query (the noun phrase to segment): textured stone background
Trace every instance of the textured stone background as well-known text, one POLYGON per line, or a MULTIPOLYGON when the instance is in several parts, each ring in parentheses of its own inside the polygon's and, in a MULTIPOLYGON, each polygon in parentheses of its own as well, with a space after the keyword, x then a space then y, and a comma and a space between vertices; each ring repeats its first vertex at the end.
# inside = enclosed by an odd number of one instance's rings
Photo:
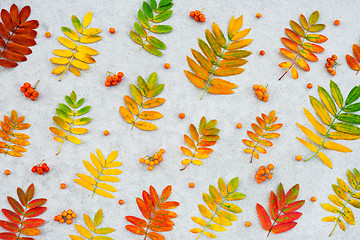
MULTIPOLYGON (((270 239, 326 239, 334 224, 321 222, 321 218, 328 215, 320 205, 332 191, 331 184, 336 183, 337 176, 346 179, 346 170, 359 166, 359 141, 346 143, 354 152, 346 154, 326 151, 333 161, 334 169, 330 171, 317 157, 306 163, 300 163, 294 160, 295 155, 309 156, 310 152, 297 141, 295 136, 304 136, 296 126, 295 121, 309 126, 301 107, 311 108, 308 98, 309 94, 317 96, 316 85, 321 85, 329 89, 329 79, 336 80, 345 96, 353 86, 359 83, 359 78, 345 63, 345 53, 351 53, 352 43, 359 43, 360 21, 358 14, 360 2, 354 0, 302 1, 188 0, 175 0, 174 15, 166 23, 174 27, 174 31, 159 37, 168 45, 163 57, 158 58, 143 51, 138 51, 138 46, 129 38, 128 33, 133 27, 141 1, 95 1, 64 0, 50 1, 14 1, 20 8, 27 4, 32 7, 31 19, 39 19, 37 43, 27 61, 12 69, 0 68, 0 115, 9 115, 14 108, 33 126, 25 132, 31 136, 31 143, 25 156, 19 159, 1 156, 1 172, 9 168, 12 172, 10 176, 0 175, 0 207, 9 208, 6 196, 16 196, 16 187, 26 188, 31 182, 36 184, 36 197, 46 197, 48 209, 42 217, 48 221, 41 229, 42 233, 35 239, 69 239, 67 235, 76 233, 75 226, 62 225, 53 221, 53 217, 65 209, 72 208, 79 216, 74 223, 82 224, 83 212, 93 217, 100 207, 105 212, 103 226, 116 227, 116 232, 111 235, 114 239, 142 239, 124 229, 126 215, 141 216, 134 199, 152 184, 159 192, 170 183, 174 187, 171 199, 181 202, 173 231, 164 234, 166 238, 175 240, 196 239, 188 230, 196 226, 189 217, 200 216, 196 205, 202 202, 202 193, 208 190, 209 184, 216 185, 219 177, 223 177, 226 182, 237 175, 240 179, 239 191, 246 194, 247 198, 238 202, 244 212, 238 215, 239 220, 225 232, 218 233, 218 239, 265 239, 266 233, 261 227, 255 209, 256 202, 268 206, 269 193, 282 182, 286 190, 299 182, 301 188, 299 198, 308 201, 301 210, 303 214, 294 230, 278 235, 271 235, 270 239), (231 16, 244 15, 244 28, 253 28, 248 37, 255 39, 248 49, 253 52, 243 74, 228 79, 240 85, 231 96, 206 95, 200 102, 201 92, 186 79, 183 70, 188 68, 185 55, 191 55, 190 48, 198 49, 197 38, 204 38, 204 32, 215 20, 225 32, 231 16), (289 19, 297 20, 302 12, 307 18, 315 9, 320 11, 319 22, 328 25, 322 33, 330 39, 323 45, 327 50, 319 56, 319 63, 311 63, 311 72, 300 71, 300 79, 294 80, 288 75, 279 82, 278 78, 283 72, 276 65, 286 59, 277 51, 282 45, 280 38, 285 35, 284 28, 289 28, 289 19), (60 83, 50 71, 55 67, 48 59, 53 57, 52 50, 62 47, 56 38, 63 35, 60 26, 71 26, 71 14, 82 18, 89 10, 95 15, 90 26, 102 28, 103 40, 90 46, 100 51, 95 63, 78 78, 68 73, 60 83), (156 122, 158 131, 146 132, 131 128, 121 117, 118 111, 119 105, 124 105, 123 96, 130 94, 129 85, 136 82, 137 75, 146 77, 155 71, 159 74, 159 83, 165 83, 165 90, 160 96, 166 98, 166 103, 157 109, 166 116, 156 122), (96 196, 90 198, 90 192, 75 184, 72 180, 77 172, 86 173, 81 160, 89 159, 90 152, 95 152, 97 147, 106 155, 115 150, 119 150, 119 158, 123 163, 120 183, 113 184, 118 190, 115 200, 96 196), (86 100, 85 104, 93 106, 88 116, 94 119, 88 126, 89 133, 80 137, 83 142, 79 147, 66 141, 59 156, 54 156, 59 146, 48 129, 53 124, 52 119, 56 106, 73 90, 86 100), (197 124, 202 116, 212 119, 217 118, 221 137, 210 158, 200 167, 191 166, 184 172, 179 171, 184 156, 179 149, 184 143, 183 134, 188 132, 189 123, 197 124), (242 151, 244 146, 241 142, 254 119, 263 112, 267 114, 274 109, 285 126, 279 131, 282 135, 259 161, 249 164, 249 156, 242 151), (164 161, 153 172, 149 172, 137 162, 140 157, 155 151, 165 147, 164 161), (271 180, 258 186, 253 177, 258 167, 270 163, 275 164, 275 177, 271 180), (18 89, 26 81, 33 83, 40 79, 38 89, 41 95, 35 103, 26 99, 18 89), (104 86, 105 74, 107 70, 115 72, 122 70, 125 74, 124 80, 119 86, 108 88, 104 86), (270 100, 266 103, 258 101, 254 96, 252 87, 254 83, 269 85, 270 100), (323 66, 326 58, 336 53, 342 65, 337 68, 337 76, 331 77, 323 66), (30 172, 31 167, 44 158, 51 168, 48 174, 39 176, 30 172), (193 21, 188 15, 189 11, 204 8, 207 21, 203 24, 193 21), (116 33, 112 36, 108 31, 109 27, 116 27, 116 33), (335 19, 341 19, 341 25, 337 27, 332 24, 335 19), (181 111, 187 114, 183 121, 177 117, 181 111), (66 190, 60 190, 59 186, 64 181, 68 186, 66 190), (172 63, 169 70, 162 68, 165 62, 172 63), (244 227, 245 221, 251 221, 253 226, 249 228, 244 227), (241 130, 234 128, 237 122, 244 124, 241 130), (110 135, 106 137, 101 133, 106 129, 110 129, 110 135), (193 181, 197 186, 190 190, 187 185, 193 181), (46 30, 53 34, 49 39, 44 37, 46 30), (262 48, 266 51, 265 57, 257 54, 262 48), (305 87, 311 81, 315 87, 310 90, 305 87), (309 202, 312 196, 319 198, 316 203, 309 202), (125 203, 122 207, 116 202, 123 198, 125 203), (257 12, 262 12, 262 19, 254 17, 257 12)), ((333 239, 356 239, 360 233, 359 226, 348 226, 345 234, 338 228, 333 235, 333 239)), ((13 1, 1 0, 0 7, 9 9, 13 1)), ((360 210, 354 209, 356 220, 360 219, 360 210)))

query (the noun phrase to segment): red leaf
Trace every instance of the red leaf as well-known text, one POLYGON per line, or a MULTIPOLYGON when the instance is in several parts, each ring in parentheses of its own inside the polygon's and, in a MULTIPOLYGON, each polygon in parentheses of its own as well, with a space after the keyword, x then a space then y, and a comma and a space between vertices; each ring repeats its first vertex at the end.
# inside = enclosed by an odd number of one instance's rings
POLYGON ((271 218, 274 220, 277 218, 279 213, 278 206, 277 198, 274 192, 272 190, 271 192, 269 202, 269 210, 271 218))
POLYGON ((45 207, 35 207, 37 208, 33 208, 26 211, 25 216, 29 218, 32 217, 36 217, 40 215, 45 212, 47 208, 45 207))
POLYGON ((19 65, 16 63, 16 62, 4 59, 0 59, 0 66, 6 67, 9 68, 13 68, 19 65))
POLYGON ((26 21, 29 16, 31 12, 31 8, 28 6, 26 6, 22 8, 19 15, 20 19, 21 23, 22 22, 26 21))
POLYGON ((24 22, 23 22, 18 26, 21 28, 35 29, 39 26, 39 22, 36 20, 32 20, 24 22))
POLYGON ((145 235, 145 230, 142 228, 137 226, 131 225, 126 225, 125 228, 129 231, 136 234, 141 235, 145 235))
POLYGON ((173 201, 166 201, 168 202, 164 202, 159 205, 159 208, 162 209, 173 209, 179 206, 180 204, 179 202, 173 201))
POLYGON ((23 62, 27 60, 27 58, 23 55, 10 51, 6 50, 5 50, 2 52, 2 56, 7 59, 19 62, 23 62))
POLYGON ((16 28, 15 27, 11 19, 10 13, 7 10, 3 9, 2 8, 1 15, 1 19, 4 24, 8 30, 12 31, 16 28))
POLYGON ((264 208, 259 204, 257 204, 256 207, 257 213, 262 226, 264 230, 269 231, 271 227, 271 221, 269 216, 264 208))
POLYGON ((159 197, 156 191, 153 186, 150 186, 149 193, 150 191, 150 195, 155 205, 158 205, 159 203, 159 197))
POLYGON ((36 228, 23 228, 21 231, 22 234, 29 236, 36 236, 40 234, 40 230, 36 228))
POLYGON ((154 217, 152 220, 151 225, 156 226, 171 227, 175 225, 170 219, 163 218, 159 217, 154 217))
POLYGON ((3 232, 4 233, 0 233, 0 239, 7 240, 15 240, 17 239, 17 235, 13 233, 3 232))
POLYGON ((47 201, 47 199, 43 198, 39 198, 41 199, 35 199, 30 202, 29 201, 28 207, 29 209, 37 207, 44 205, 47 201))
POLYGON ((45 222, 45 220, 37 218, 33 218, 31 219, 27 219, 23 222, 23 226, 26 228, 31 228, 38 227, 44 224, 45 222))
POLYGON ((20 188, 18 186, 17 190, 17 194, 20 201, 23 206, 25 207, 27 203, 24 191, 20 188))
POLYGON ((18 7, 14 4, 13 4, 10 9, 10 13, 11 17, 13 23, 17 26, 20 22, 18 7))
POLYGON ((147 222, 145 220, 132 216, 126 216, 126 218, 125 216, 126 220, 137 226, 144 228, 147 227, 147 222))
POLYGON ((348 54, 346 56, 347 65, 348 64, 350 68, 356 71, 359 71, 360 69, 360 63, 353 57, 348 54))
POLYGON ((298 196, 299 192, 299 184, 297 184, 293 186, 287 193, 285 198, 286 200, 286 204, 289 204, 294 202, 298 196))
POLYGON ((9 31, 4 24, 0 22, 0 35, 7 39, 10 37, 10 33, 9 31))
POLYGON ((277 190, 277 194, 278 204, 279 210, 282 210, 284 207, 286 203, 285 200, 285 194, 284 189, 282 183, 280 183, 277 190))
POLYGON ((154 212, 155 216, 161 217, 163 218, 167 218, 169 219, 178 217, 177 216, 177 214, 175 212, 166 210, 158 210, 154 212))
POLYGON ((19 231, 19 229, 18 225, 11 222, 7 222, 7 221, 0 220, 0 226, 6 230, 12 232, 14 232, 15 233, 19 231))
POLYGON ((157 233, 153 232, 149 232, 147 235, 150 239, 155 240, 166 240, 164 239, 166 238, 161 235, 157 233))
POLYGON ((287 213, 283 215, 282 215, 275 221, 282 224, 284 223, 287 223, 292 222, 301 217, 302 213, 298 212, 290 212, 292 213, 287 213))
POLYGON ((285 232, 290 230, 296 226, 298 224, 295 222, 289 222, 291 223, 278 224, 273 227, 271 231, 272 233, 277 234, 285 232))
POLYGON ((7 49, 10 51, 18 53, 24 55, 28 55, 32 53, 32 51, 29 47, 25 46, 10 42, 8 42, 6 46, 6 50, 7 49))
POLYGON ((17 202, 14 198, 8 196, 7 198, 9 203, 16 213, 20 215, 23 215, 24 211, 24 208, 19 204, 21 203, 17 202))
POLYGON ((34 196, 35 188, 34 184, 31 184, 26 191, 26 198, 28 202, 32 200, 34 196))
POLYGON ((171 194, 172 190, 172 186, 170 185, 166 187, 163 191, 161 195, 160 200, 162 202, 168 199, 168 198, 171 194))
POLYGON ((16 214, 16 213, 6 209, 2 209, 3 214, 12 222, 16 224, 20 224, 21 222, 21 217, 16 214))
POLYGON ((142 196, 145 204, 149 212, 153 212, 155 210, 155 206, 148 192, 144 191, 143 190, 142 196))
POLYGON ((136 200, 138 207, 143 215, 146 219, 150 219, 151 215, 151 214, 147 208, 145 202, 140 198, 136 198, 136 200))
POLYGON ((33 39, 37 36, 37 32, 35 30, 23 28, 17 28, 19 29, 15 30, 15 34, 21 35, 27 38, 33 39))
POLYGON ((21 35, 19 35, 15 34, 10 37, 10 40, 15 43, 26 46, 32 46, 36 45, 36 41, 35 40, 26 38, 21 35))
POLYGON ((284 213, 289 213, 295 211, 303 206, 305 202, 305 200, 299 200, 301 201, 297 201, 290 204, 286 206, 283 210, 284 213))

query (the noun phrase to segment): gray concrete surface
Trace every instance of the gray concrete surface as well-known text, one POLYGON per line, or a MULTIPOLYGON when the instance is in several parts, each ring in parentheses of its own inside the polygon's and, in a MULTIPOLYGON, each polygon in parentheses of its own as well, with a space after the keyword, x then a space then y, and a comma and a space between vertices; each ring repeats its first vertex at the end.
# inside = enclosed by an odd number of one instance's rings
MULTIPOLYGON (((224 1, 186 0, 175 1, 174 16, 166 23, 174 27, 174 31, 159 37, 168 45, 163 57, 159 58, 138 50, 138 46, 129 38, 128 33, 132 28, 142 1, 89 1, 70 0, 46 1, 14 1, 20 8, 26 4, 32 7, 31 19, 39 19, 37 43, 27 61, 12 69, 0 68, 0 115, 9 115, 14 108, 33 126, 25 132, 31 136, 31 143, 25 156, 18 159, 1 155, 1 170, 10 169, 12 173, 8 176, 0 174, 0 208, 9 208, 6 196, 16 196, 16 187, 26 188, 31 182, 36 184, 36 197, 46 197, 48 210, 41 216, 48 221, 41 229, 42 233, 35 239, 69 239, 68 235, 77 233, 74 226, 62 225, 53 221, 53 217, 65 209, 71 208, 79 215, 75 222, 82 225, 82 214, 86 213, 93 217, 100 207, 104 212, 103 225, 116 228, 116 232, 110 235, 114 239, 142 239, 124 229, 127 215, 141 216, 134 200, 152 184, 159 192, 167 185, 173 185, 172 199, 181 202, 173 231, 163 234, 167 239, 180 240, 197 238, 189 230, 196 226, 191 220, 191 216, 200 216, 196 205, 202 202, 202 193, 208 190, 208 184, 217 184, 218 177, 223 177, 226 182, 237 175, 240 179, 239 190, 248 196, 237 204, 244 210, 238 216, 239 220, 225 232, 218 233, 218 239, 266 239, 266 232, 261 228, 255 209, 256 202, 268 207, 269 193, 282 182, 286 190, 299 182, 301 191, 298 199, 305 199, 307 204, 300 210, 303 214, 294 230, 278 235, 271 235, 269 239, 326 239, 334 224, 321 222, 321 218, 328 215, 320 206, 320 202, 329 202, 327 197, 332 191, 331 184, 336 183, 337 176, 346 179, 346 169, 359 168, 359 141, 345 143, 354 151, 350 153, 326 152, 333 161, 334 169, 330 170, 316 158, 306 163, 295 162, 295 155, 309 156, 310 152, 296 140, 296 136, 304 136, 294 122, 302 123, 309 127, 301 107, 311 108, 308 98, 309 94, 316 96, 318 84, 328 89, 330 79, 336 81, 345 95, 354 86, 359 83, 359 78, 345 63, 345 53, 351 53, 352 43, 359 43, 360 21, 358 14, 360 2, 354 0, 336 1, 264 1, 228 0, 224 1), (234 95, 224 96, 208 95, 200 102, 201 92, 186 79, 183 70, 188 68, 185 55, 191 55, 190 48, 198 49, 197 38, 204 38, 205 29, 210 28, 213 21, 225 30, 232 15, 239 16, 244 14, 244 27, 253 29, 248 36, 255 40, 247 49, 253 52, 243 74, 227 79, 239 84, 234 95), (300 79, 294 80, 288 75, 281 82, 277 80, 283 70, 276 66, 285 59, 279 52, 278 48, 283 46, 279 38, 285 35, 284 28, 289 28, 289 20, 298 20, 301 13, 308 17, 315 9, 320 11, 320 22, 328 25, 322 33, 330 39, 323 45, 327 50, 319 55, 319 63, 311 63, 311 72, 300 71, 300 79), (71 14, 82 18, 88 11, 92 11, 94 16, 91 26, 103 29, 103 40, 92 45, 100 53, 89 70, 81 72, 79 79, 68 73, 60 83, 50 71, 55 67, 48 59, 53 57, 52 50, 62 47, 55 38, 63 35, 60 26, 71 26, 71 14), (145 132, 131 128, 121 117, 118 111, 120 105, 124 105, 123 96, 130 94, 129 85, 136 82, 137 75, 145 77, 155 71, 159 74, 159 83, 165 83, 165 91, 160 95, 168 101, 157 109, 166 116, 155 123, 160 128, 154 132, 145 132), (115 194, 116 199, 107 199, 97 196, 91 197, 90 192, 76 185, 72 180, 77 172, 86 173, 81 160, 90 159, 90 152, 95 152, 98 147, 106 155, 115 150, 119 150, 119 158, 123 163, 121 181, 113 185, 120 191, 115 194), (72 90, 86 99, 85 104, 93 106, 88 115, 94 119, 88 126, 89 133, 80 137, 83 142, 79 147, 66 141, 60 155, 56 155, 59 144, 52 140, 53 135, 49 130, 56 107, 72 90), (217 120, 221 138, 209 159, 200 167, 191 166, 184 172, 179 171, 184 156, 179 149, 184 143, 183 134, 188 132, 189 123, 197 124, 202 116, 217 120), (263 112, 267 114, 274 109, 285 126, 279 131, 282 135, 261 159, 249 165, 249 156, 242 151, 244 146, 241 142, 254 119, 263 112), (165 149, 164 160, 152 173, 137 161, 140 157, 155 151, 161 147, 165 149), (253 177, 258 167, 270 163, 275 164, 275 175, 271 181, 258 185, 253 177), (18 88, 26 81, 33 83, 40 79, 38 90, 41 96, 34 103, 23 96, 18 88), (122 71, 126 74, 123 81, 119 86, 108 88, 104 86, 105 74, 107 70, 115 72, 122 71), (266 103, 257 101, 251 88, 254 83, 269 85, 270 100, 266 103), (337 54, 342 65, 337 68, 337 76, 331 77, 324 68, 325 60, 332 54, 337 54), (51 169, 49 173, 43 176, 31 173, 30 168, 42 160, 46 160, 51 169), (193 21, 188 15, 189 11, 203 8, 207 21, 201 24, 193 21), (335 19, 341 19, 341 25, 337 27, 332 24, 335 19), (187 114, 183 121, 177 117, 181 111, 187 114), (59 186, 64 181, 68 186, 66 190, 60 190, 59 186), (168 71, 162 67, 167 61, 172 65, 168 71), (43 36, 46 31, 51 31, 52 37, 48 39, 43 36), (252 227, 246 229, 244 221, 252 221, 252 227), (316 87, 310 90, 305 87, 309 81, 316 87), (113 36, 108 31, 109 27, 117 28, 113 36), (193 181, 197 186, 190 190, 187 185, 193 181), (266 51, 265 57, 257 54, 262 48, 266 51), (110 131, 109 137, 101 134, 106 128, 110 131), (122 207, 116 202, 123 198, 125 203, 122 207), (239 121, 244 127, 240 130, 235 127, 239 121), (319 200, 315 203, 310 202, 312 195, 319 200), (256 12, 261 12, 262 18, 255 18, 256 12)), ((338 228, 333 235, 332 239, 357 239, 360 233, 358 224, 354 226, 347 225, 345 234, 338 228)), ((1 0, 0 7, 9 9, 13 1, 1 0)), ((354 209, 356 221, 360 220, 360 210, 354 209)))

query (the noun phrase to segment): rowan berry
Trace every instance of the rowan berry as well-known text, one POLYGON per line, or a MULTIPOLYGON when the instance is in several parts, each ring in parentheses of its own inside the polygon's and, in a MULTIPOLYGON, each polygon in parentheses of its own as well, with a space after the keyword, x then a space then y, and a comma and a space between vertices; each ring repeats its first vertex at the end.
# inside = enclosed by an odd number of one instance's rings
POLYGON ((263 180, 259 179, 257 181, 258 184, 262 183, 262 181, 263 180))
POLYGON ((76 216, 76 213, 73 212, 71 215, 73 219, 76 218, 77 214, 76 216))
POLYGON ((253 89, 256 90, 260 89, 259 88, 259 86, 260 85, 257 84, 253 85, 253 89))
POLYGON ((297 155, 296 158, 297 161, 301 161, 302 160, 302 156, 301 155, 297 155))
POLYGON ((107 76, 106 80, 108 81, 112 81, 112 77, 110 76, 111 75, 107 76))
POLYGON ((62 219, 63 218, 62 215, 57 215, 56 217, 58 221, 62 219))
POLYGON ((333 76, 337 75, 336 74, 336 71, 334 69, 333 72, 332 70, 330 74, 333 76))
POLYGON ((340 26, 340 21, 339 20, 335 20, 334 23, 334 25, 338 26, 339 24, 340 26))
POLYGON ((160 162, 162 162, 163 161, 163 157, 161 155, 158 160, 160 162))
POLYGON ((261 170, 259 171, 260 175, 261 175, 265 174, 265 170, 261 170))
POLYGON ((169 69, 170 68, 170 64, 169 63, 165 63, 164 66, 164 68, 169 69))
POLYGON ((185 114, 184 113, 180 113, 179 116, 180 119, 184 119, 185 118, 185 114))
POLYGON ((49 32, 45 32, 45 37, 49 38, 51 35, 51 33, 49 32))
POLYGON ((140 163, 144 163, 145 161, 145 159, 144 158, 140 158, 139 161, 140 163))
POLYGON ((250 227, 251 226, 251 222, 247 221, 245 224, 246 227, 250 227))
POLYGON ((39 95, 39 92, 35 91, 32 93, 33 98, 34 96, 36 99, 39 95))
POLYGON ((266 178, 265 176, 261 176, 260 180, 261 179, 263 182, 264 180, 265 182, 266 178))
POLYGON ((36 99, 37 98, 32 96, 31 95, 30 100, 35 101, 36 99))
POLYGON ((122 205, 124 204, 124 200, 120 199, 122 200, 119 200, 119 204, 122 205))
POLYGON ((73 212, 70 208, 67 212, 67 214, 71 215, 73 212))
POLYGON ((34 167, 30 170, 35 173, 37 170, 37 166, 32 166, 34 167))
POLYGON ((268 167, 268 169, 273 170, 274 169, 274 165, 273 164, 269 164, 268 167))
POLYGON ((272 179, 272 174, 268 174, 267 177, 267 179, 272 179))
POLYGON ((60 186, 61 189, 66 189, 66 184, 64 183, 63 182, 60 186))
POLYGON ((191 11, 190 14, 191 17, 194 17, 195 15, 195 11, 191 11))
POLYGON ((239 129, 243 128, 242 127, 242 124, 240 123, 239 123, 235 126, 239 129))
POLYGON ((63 217, 66 217, 67 215, 67 211, 63 211, 62 214, 63 217))
POLYGON ((258 169, 262 170, 265 170, 265 166, 262 166, 258 169))
POLYGON ((205 16, 201 17, 200 18, 200 22, 205 22, 206 20, 205 16))
POLYGON ((149 165, 152 166, 156 165, 155 164, 154 161, 151 161, 149 165))
POLYGON ((154 168, 151 166, 149 166, 148 169, 150 171, 152 171, 154 168))
POLYGON ((260 177, 260 175, 256 174, 255 177, 255 179, 259 179, 260 177))
POLYGON ((329 62, 330 66, 332 66, 336 63, 335 62, 334 60, 330 60, 329 62))
POLYGON ((159 163, 158 159, 157 161, 156 159, 154 162, 155 165, 158 165, 159 163))
POLYGON ((257 13, 256 16, 257 18, 261 18, 262 14, 261 16, 261 13, 257 13))
POLYGON ((269 169, 265 169, 265 174, 267 174, 271 171, 269 169))
POLYGON ((57 216, 55 216, 54 219, 54 221, 59 221, 57 218, 57 216))
POLYGON ((147 159, 145 160, 145 164, 149 165, 150 161, 151 160, 147 159))
POLYGON ((326 68, 329 68, 331 66, 329 62, 328 61, 325 65, 326 68))
POLYGON ((66 218, 68 220, 72 219, 72 216, 71 215, 67 215, 66 218))
POLYGON ((112 81, 105 81, 105 86, 110 87, 112 85, 111 82, 112 81))
POLYGON ((27 89, 27 88, 31 87, 31 84, 27 82, 25 82, 23 86, 27 89))
POLYGON ((310 89, 314 86, 310 83, 308 83, 307 86, 308 89, 310 89))
POLYGON ((196 21, 200 21, 200 20, 199 16, 195 16, 194 19, 196 21))
POLYGON ((333 54, 331 57, 332 60, 336 61, 338 59, 337 55, 333 54))
POLYGON ((24 93, 26 92, 26 89, 23 85, 21 88, 20 86, 20 91, 24 93))
POLYGON ((265 55, 265 51, 263 50, 261 50, 260 53, 261 56, 265 55))
POLYGON ((195 11, 195 16, 198 16, 202 13, 198 10, 195 11))
POLYGON ((65 221, 62 217, 59 221, 60 223, 64 223, 65 221))
POLYGON ((72 220, 71 219, 67 219, 69 220, 66 220, 66 222, 68 225, 72 224, 72 220))
POLYGON ((4 173, 5 175, 9 175, 11 173, 10 170, 9 171, 8 169, 4 171, 4 173))
POLYGON ((196 185, 192 182, 188 184, 190 185, 189 186, 190 188, 194 188, 195 186, 196 185))
POLYGON ((328 70, 327 71, 330 73, 334 70, 332 69, 334 68, 330 67, 326 69, 328 70))
POLYGON ((124 74, 123 72, 118 72, 118 74, 117 74, 119 78, 121 78, 125 75, 124 74))
POLYGON ((115 29, 111 27, 110 29, 109 27, 109 31, 111 34, 115 33, 115 29))
POLYGON ((316 202, 317 198, 316 200, 316 197, 312 196, 314 197, 311 197, 311 201, 314 202, 316 202))
POLYGON ((161 155, 166 151, 164 149, 160 149, 159 152, 160 156, 161 155))
POLYGON ((109 131, 107 130, 106 130, 102 133, 106 136, 109 135, 109 131))

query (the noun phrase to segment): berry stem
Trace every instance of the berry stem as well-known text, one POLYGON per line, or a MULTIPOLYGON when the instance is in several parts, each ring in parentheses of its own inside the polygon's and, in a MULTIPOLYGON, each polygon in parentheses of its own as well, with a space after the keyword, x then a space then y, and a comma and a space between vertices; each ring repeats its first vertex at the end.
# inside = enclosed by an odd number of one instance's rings
POLYGON ((40 80, 39 79, 34 87, 34 91, 35 91, 38 84, 40 80))

